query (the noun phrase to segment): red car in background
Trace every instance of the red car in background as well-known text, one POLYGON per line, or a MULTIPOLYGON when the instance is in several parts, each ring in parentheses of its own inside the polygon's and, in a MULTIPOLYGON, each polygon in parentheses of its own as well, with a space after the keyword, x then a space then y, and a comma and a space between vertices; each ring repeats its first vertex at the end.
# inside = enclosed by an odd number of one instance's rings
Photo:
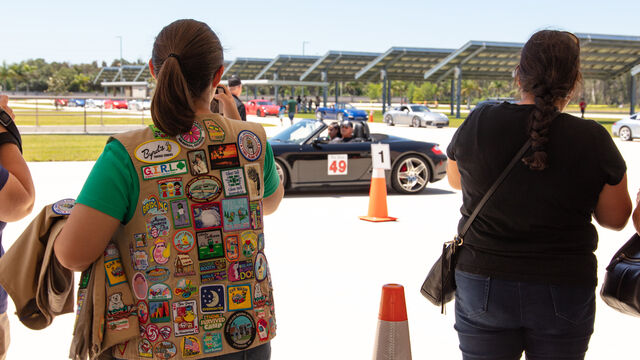
POLYGON ((110 99, 104 101, 104 108, 107 109, 128 109, 128 104, 126 100, 110 100, 110 99))
POLYGON ((245 105, 247 115, 256 115, 259 117, 263 117, 268 115, 272 115, 277 116, 279 111, 279 106, 272 103, 272 102, 262 99, 256 99, 248 101, 245 105))

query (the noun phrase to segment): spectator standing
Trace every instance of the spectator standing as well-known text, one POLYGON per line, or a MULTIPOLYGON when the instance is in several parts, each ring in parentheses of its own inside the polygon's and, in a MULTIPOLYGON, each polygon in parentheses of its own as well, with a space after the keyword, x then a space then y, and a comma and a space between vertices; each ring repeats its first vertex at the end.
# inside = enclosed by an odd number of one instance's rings
POLYGON ((581 118, 583 118, 584 120, 584 116, 586 108, 586 103, 584 99, 584 98, 580 101, 579 105, 581 113, 581 118))
POLYGON ((315 109, 317 110, 319 106, 320 102, 320 98, 317 94, 316 96, 315 101, 315 109))
MULTIPOLYGON (((2 244, 2 233, 7 223, 19 220, 28 215, 32 210, 35 198, 35 191, 30 172, 28 167, 22 156, 21 138, 14 121, 14 113, 8 105, 8 97, 0 94, 0 257, 5 253, 2 244)), ((5 290, 0 286, 0 358, 5 360, 10 342, 10 326, 8 317, 6 313, 8 296, 5 290)))
POLYGON ((242 93, 242 84, 240 79, 237 75, 233 75, 228 79, 229 90, 233 96, 237 109, 242 121, 246 121, 246 110, 245 106, 239 97, 242 93))
POLYGON ((290 120, 290 124, 293 125, 293 120, 296 113, 296 111, 298 103, 294 100, 293 96, 290 96, 287 104, 288 106, 288 116, 290 120))

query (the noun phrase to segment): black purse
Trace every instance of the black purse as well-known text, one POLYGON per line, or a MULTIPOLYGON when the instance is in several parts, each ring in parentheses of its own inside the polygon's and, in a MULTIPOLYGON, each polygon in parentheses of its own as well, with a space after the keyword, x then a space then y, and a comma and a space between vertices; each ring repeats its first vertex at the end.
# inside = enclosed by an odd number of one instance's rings
POLYGON ((600 293, 601 297, 606 304, 618 311, 624 314, 640 317, 640 237, 636 232, 616 253, 607 267, 603 284, 600 293))
POLYGON ((456 265, 457 251, 459 247, 463 245, 463 238, 478 214, 482 208, 514 166, 523 156, 531 145, 531 138, 520 149, 480 201, 471 215, 464 224, 462 231, 451 240, 444 243, 442 253, 440 257, 432 267, 422 285, 421 290, 422 295, 432 303, 437 306, 441 306, 441 313, 445 313, 445 304, 454 298, 456 286, 454 274, 456 265))

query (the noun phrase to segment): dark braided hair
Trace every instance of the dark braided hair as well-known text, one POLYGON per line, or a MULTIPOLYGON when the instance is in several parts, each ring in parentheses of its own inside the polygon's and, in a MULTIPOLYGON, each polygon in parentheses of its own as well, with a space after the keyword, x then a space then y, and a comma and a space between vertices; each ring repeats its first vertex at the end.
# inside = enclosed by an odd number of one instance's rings
POLYGON ((580 70, 580 52, 579 41, 575 35, 564 31, 544 30, 536 33, 529 39, 522 49, 520 62, 516 69, 516 78, 519 82, 521 90, 534 96, 535 107, 529 120, 529 133, 532 140, 532 154, 523 158, 523 162, 533 170, 543 170, 548 167, 546 145, 549 140, 549 129, 553 120, 560 112, 556 105, 560 101, 567 99, 583 79, 580 70))

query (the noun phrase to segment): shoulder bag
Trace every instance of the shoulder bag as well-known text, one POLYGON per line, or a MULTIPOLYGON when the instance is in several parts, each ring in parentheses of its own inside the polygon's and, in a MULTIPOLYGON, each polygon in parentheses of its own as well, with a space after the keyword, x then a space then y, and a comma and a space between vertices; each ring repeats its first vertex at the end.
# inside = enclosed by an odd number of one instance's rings
POLYGON ((421 292, 430 302, 437 306, 441 306, 441 313, 444 313, 445 308, 445 304, 452 300, 454 296, 456 287, 454 275, 456 264, 457 249, 463 244, 463 238, 478 214, 486 203, 514 166, 523 156, 531 145, 531 140, 529 139, 518 152, 489 189, 478 204, 471 215, 465 223, 461 232, 455 236, 453 240, 445 242, 443 246, 442 254, 432 267, 422 285, 421 292))
POLYGON ((607 267, 605 276, 600 293, 601 297, 606 304, 618 311, 624 314, 640 317, 640 237, 636 232, 616 253, 607 267))

